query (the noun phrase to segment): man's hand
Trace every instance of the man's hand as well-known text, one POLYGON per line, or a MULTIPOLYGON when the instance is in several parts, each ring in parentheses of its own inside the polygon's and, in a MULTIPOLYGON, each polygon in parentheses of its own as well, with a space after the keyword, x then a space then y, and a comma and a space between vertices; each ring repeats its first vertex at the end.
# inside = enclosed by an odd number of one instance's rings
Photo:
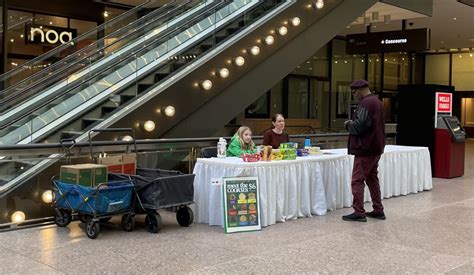
POLYGON ((351 120, 346 120, 344 123, 344 128, 348 129, 347 128, 347 125, 353 121, 351 120))

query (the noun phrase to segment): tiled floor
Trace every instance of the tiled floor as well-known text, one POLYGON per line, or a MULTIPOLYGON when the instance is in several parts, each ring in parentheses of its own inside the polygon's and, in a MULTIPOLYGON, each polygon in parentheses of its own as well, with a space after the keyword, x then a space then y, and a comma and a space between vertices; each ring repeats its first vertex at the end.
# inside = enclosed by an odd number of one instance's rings
POLYGON ((452 273, 461 274, 474 273, 474 139, 467 146, 465 173, 464 177, 449 180, 434 179, 434 189, 430 191, 384 200, 387 220, 383 221, 369 219, 367 223, 354 223, 341 221, 341 216, 353 211, 347 208, 331 212, 326 216, 300 219, 268 227, 259 232, 225 235, 222 229, 202 224, 194 224, 188 228, 179 227, 171 213, 162 212, 165 227, 157 234, 149 234, 139 223, 134 233, 123 232, 117 225, 111 225, 104 229, 98 239, 90 240, 85 236, 83 225, 75 221, 67 228, 52 226, 0 233, 0 274, 11 273, 80 273, 84 272, 137 273, 294 273, 302 272, 362 273, 452 273))

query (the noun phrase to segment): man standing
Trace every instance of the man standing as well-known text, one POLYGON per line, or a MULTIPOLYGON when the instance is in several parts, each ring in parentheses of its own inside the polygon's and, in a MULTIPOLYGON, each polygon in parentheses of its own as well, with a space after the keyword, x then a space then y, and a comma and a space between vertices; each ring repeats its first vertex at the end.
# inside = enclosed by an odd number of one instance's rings
POLYGON ((365 80, 356 80, 350 85, 353 95, 360 101, 350 120, 346 121, 343 126, 349 131, 348 153, 354 155, 354 161, 351 184, 353 197, 353 205, 354 213, 342 217, 343 220, 365 222, 367 221, 366 216, 383 220, 385 219, 384 210, 381 200, 381 194, 378 176, 378 162, 384 150, 385 142, 385 130, 383 109, 383 105, 376 95, 372 94, 369 89, 369 83, 365 80), (373 205, 373 211, 366 213, 364 209, 364 181, 369 189, 373 205))

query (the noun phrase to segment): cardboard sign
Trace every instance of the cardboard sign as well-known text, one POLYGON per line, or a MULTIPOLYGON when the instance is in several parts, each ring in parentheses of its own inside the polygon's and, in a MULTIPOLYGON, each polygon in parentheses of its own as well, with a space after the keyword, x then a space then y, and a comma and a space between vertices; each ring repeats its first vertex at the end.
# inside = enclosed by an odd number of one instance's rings
POLYGON ((223 194, 224 216, 224 222, 225 232, 228 233, 261 230, 261 224, 259 215, 260 211, 259 206, 258 177, 233 177, 231 178, 223 178, 223 194))

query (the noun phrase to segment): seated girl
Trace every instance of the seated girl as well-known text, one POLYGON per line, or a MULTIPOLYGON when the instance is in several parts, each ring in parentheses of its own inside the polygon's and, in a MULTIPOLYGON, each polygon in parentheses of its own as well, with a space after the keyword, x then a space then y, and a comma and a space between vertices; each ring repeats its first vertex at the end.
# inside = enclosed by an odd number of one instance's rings
POLYGON ((232 138, 227 150, 227 156, 231 157, 232 156, 241 157, 241 155, 245 153, 250 154, 256 153, 256 147, 252 139, 252 133, 249 127, 245 126, 241 126, 232 138))

